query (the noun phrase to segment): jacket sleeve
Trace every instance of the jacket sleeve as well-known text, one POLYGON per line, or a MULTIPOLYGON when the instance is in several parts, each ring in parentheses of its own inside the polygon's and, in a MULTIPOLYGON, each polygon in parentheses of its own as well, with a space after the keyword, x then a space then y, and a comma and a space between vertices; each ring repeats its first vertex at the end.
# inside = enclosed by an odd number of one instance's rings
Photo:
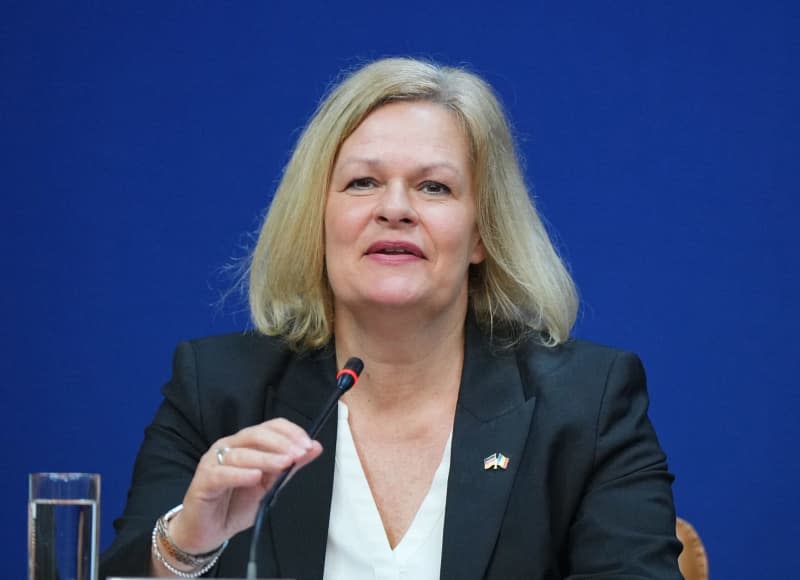
POLYGON ((649 579, 681 579, 676 560, 681 549, 675 534, 675 514, 671 489, 672 476, 668 470, 665 457, 647 415, 648 400, 644 370, 637 356, 627 353, 619 353, 610 366, 596 423, 593 468, 569 531, 568 566, 570 579, 611 578, 618 580, 649 579))
POLYGON ((184 342, 177 347, 173 361, 173 376, 162 390, 164 398, 151 424, 146 428, 144 440, 138 452, 124 514, 113 523, 117 534, 114 542, 101 556, 99 577, 118 576, 149 576, 151 533, 157 517, 181 502, 188 487, 200 458, 210 445, 205 435, 198 392, 195 356, 191 343, 184 342))

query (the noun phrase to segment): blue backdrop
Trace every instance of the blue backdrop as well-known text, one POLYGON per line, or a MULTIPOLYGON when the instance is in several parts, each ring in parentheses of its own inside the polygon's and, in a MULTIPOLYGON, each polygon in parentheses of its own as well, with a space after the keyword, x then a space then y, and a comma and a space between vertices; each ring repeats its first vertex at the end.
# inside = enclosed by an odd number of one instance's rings
POLYGON ((122 509, 134 456, 170 371, 171 349, 181 339, 242 328, 248 318, 236 296, 220 306, 219 298, 233 285, 225 266, 244 255, 301 127, 340 70, 379 56, 407 54, 470 66, 495 84, 514 122, 529 181, 580 287, 584 305, 575 334, 639 352, 649 371, 652 416, 677 477, 674 487, 678 511, 694 523, 706 541, 714 578, 787 578, 797 568, 800 519, 798 500, 798 324, 798 133, 800 9, 797 2, 498 2, 495 8, 485 1, 377 3, 229 2, 39 2, 3 0, 0 10, 0 181, 2 216, 2 461, 0 524, 4 578, 23 578, 25 571, 26 473, 41 470, 94 470, 103 474, 102 543, 107 546, 113 534, 110 522, 122 509))

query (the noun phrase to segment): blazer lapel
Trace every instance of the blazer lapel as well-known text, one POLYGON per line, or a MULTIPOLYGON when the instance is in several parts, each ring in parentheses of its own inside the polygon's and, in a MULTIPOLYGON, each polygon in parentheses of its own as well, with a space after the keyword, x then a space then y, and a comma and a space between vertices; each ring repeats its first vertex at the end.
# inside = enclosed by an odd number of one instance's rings
MULTIPOLYGON (((323 455, 297 473, 280 493, 266 522, 272 539, 278 575, 288 578, 322 578, 324 566, 332 491, 337 426, 334 413, 317 438, 323 446, 323 455)), ((284 417, 307 429, 335 388, 335 349, 331 346, 312 354, 294 358, 275 391, 274 409, 269 415, 284 417)))
POLYGON ((526 399, 513 349, 494 352, 488 341, 473 324, 468 322, 462 383, 455 417, 442 550, 441 580, 463 580, 483 578, 491 557, 505 512, 509 494, 517 472, 529 431, 536 398, 526 399), (499 452, 510 459, 506 469, 484 469, 484 458, 499 452))

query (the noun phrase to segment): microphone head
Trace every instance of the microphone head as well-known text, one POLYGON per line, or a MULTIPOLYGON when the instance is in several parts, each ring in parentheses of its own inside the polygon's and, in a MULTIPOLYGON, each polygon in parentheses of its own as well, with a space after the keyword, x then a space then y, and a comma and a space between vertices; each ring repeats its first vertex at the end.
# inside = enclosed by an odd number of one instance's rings
POLYGON ((351 357, 347 361, 342 369, 337 374, 337 388, 341 391, 346 391, 355 385, 364 367, 363 361, 359 358, 355 357, 351 357))
POLYGON ((355 374, 360 376, 361 372, 363 371, 364 365, 363 361, 357 357, 350 357, 346 362, 343 368, 352 370, 355 374))

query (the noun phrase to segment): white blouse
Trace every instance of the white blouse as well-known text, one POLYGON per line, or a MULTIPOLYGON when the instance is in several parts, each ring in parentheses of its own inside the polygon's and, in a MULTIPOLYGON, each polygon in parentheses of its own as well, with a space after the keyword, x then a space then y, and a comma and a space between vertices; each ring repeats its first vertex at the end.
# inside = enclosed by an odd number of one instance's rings
POLYGON ((417 580, 438 579, 440 572, 444 517, 452 435, 448 439, 441 462, 436 471, 430 488, 409 528, 397 546, 391 549, 376 505, 358 455, 349 426, 347 405, 339 401, 336 453, 330 518, 323 580, 342 580, 363 579, 386 580, 413 579, 417 580))

